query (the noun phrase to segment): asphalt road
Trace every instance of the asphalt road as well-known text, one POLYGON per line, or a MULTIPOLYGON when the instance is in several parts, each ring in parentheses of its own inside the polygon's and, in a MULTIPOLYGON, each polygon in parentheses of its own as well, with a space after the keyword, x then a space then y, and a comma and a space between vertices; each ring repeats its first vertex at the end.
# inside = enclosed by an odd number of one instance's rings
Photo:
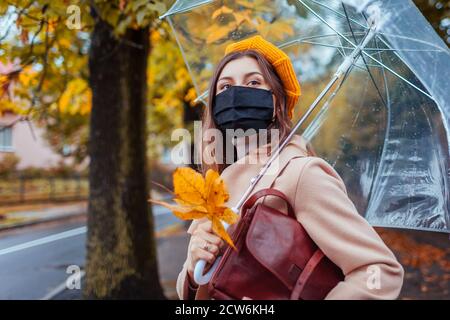
MULTIPOLYGON (((79 266, 83 271, 85 259, 86 229, 84 216, 57 222, 48 223, 7 231, 0 233, 0 299, 42 299, 56 288, 64 284, 70 274, 66 272, 68 266, 74 265, 79 266)), ((181 222, 163 207, 154 207, 156 231, 181 222)))

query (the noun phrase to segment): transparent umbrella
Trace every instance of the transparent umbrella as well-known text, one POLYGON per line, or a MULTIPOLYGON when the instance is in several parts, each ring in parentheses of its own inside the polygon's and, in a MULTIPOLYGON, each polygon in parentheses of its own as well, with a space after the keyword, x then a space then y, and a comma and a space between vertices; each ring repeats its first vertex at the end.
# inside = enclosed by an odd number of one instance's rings
POLYGON ((296 109, 295 117, 299 120, 294 133, 301 133, 312 145, 318 155, 331 163, 344 180, 349 195, 360 213, 374 226, 402 228, 450 233, 450 51, 412 2, 407 0, 362 1, 312 0, 278 0, 188 1, 178 0, 165 15, 173 30, 197 91, 199 99, 206 104, 208 86, 215 65, 223 56, 226 46, 230 43, 258 34, 285 51, 290 56, 302 88, 302 95, 296 109))

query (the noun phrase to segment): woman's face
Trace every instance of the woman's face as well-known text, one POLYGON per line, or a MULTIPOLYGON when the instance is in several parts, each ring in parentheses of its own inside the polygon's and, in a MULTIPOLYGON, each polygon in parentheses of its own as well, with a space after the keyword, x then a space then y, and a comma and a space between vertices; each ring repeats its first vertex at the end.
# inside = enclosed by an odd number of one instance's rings
MULTIPOLYGON (((258 62, 253 57, 245 56, 231 61, 226 64, 218 78, 216 85, 216 95, 226 90, 231 86, 246 86, 263 89, 270 90, 272 89, 265 80, 258 62)), ((276 98, 274 94, 272 94, 274 101, 274 105, 276 105, 276 98)))

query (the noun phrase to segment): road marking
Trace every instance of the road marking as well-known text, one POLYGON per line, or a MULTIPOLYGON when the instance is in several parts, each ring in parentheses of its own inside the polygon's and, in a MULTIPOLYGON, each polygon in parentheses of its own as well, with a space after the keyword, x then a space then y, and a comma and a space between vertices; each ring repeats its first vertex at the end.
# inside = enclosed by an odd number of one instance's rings
POLYGON ((152 209, 153 216, 166 215, 170 215, 171 213, 172 212, 168 209, 164 207, 158 205, 154 205, 152 209))
MULTIPOLYGON (((27 242, 4 249, 0 249, 0 256, 19 251, 33 247, 45 244, 67 238, 79 235, 87 232, 87 226, 82 227, 70 230, 60 233, 48 236, 38 239, 27 242)), ((154 216, 165 215, 170 214, 170 210, 163 209, 153 210, 154 216)))
POLYGON ((45 244, 63 239, 75 236, 86 233, 88 227, 84 226, 79 228, 73 229, 63 232, 27 242, 7 248, 0 250, 0 256, 19 251, 33 247, 45 244))
MULTIPOLYGON (((61 293, 67 289, 68 290, 69 290, 67 287, 66 279, 66 281, 65 281, 53 289, 47 294, 42 298, 39 300, 50 300, 61 293)), ((85 275, 85 271, 81 271, 80 276, 80 281, 82 280, 85 275)), ((79 290, 81 289, 76 289, 79 290)))

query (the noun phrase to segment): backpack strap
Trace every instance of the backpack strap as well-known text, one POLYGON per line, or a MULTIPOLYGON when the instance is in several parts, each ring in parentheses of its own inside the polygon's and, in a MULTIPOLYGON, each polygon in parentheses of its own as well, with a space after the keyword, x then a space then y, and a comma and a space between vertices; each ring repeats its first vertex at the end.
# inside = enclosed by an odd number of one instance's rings
MULTIPOLYGON (((279 176, 279 174, 265 174, 260 180, 254 187, 254 190, 257 190, 254 194, 258 193, 258 186, 268 186, 267 189, 273 189, 276 180, 279 176)), ((285 162, 280 164, 280 169, 279 167, 278 173, 281 173, 286 167, 290 162, 292 160, 297 158, 301 158, 306 157, 303 155, 293 154, 286 159, 285 158, 285 162)), ((290 204, 286 196, 286 195, 283 194, 283 198, 286 202, 290 204)), ((266 198, 262 199, 262 203, 264 203, 266 198)), ((251 196, 245 200, 247 201, 251 196)), ((271 170, 270 166, 268 170, 271 170)), ((274 165, 273 163, 270 165, 274 165)), ((276 159, 274 162, 277 161, 276 159)), ((262 190, 264 189, 259 189, 262 190)))
POLYGON ((253 206, 258 199, 269 195, 276 196, 284 200, 287 206, 288 214, 291 218, 296 219, 296 216, 293 208, 285 194, 278 190, 270 188, 266 188, 258 191, 251 196, 246 201, 243 205, 242 210, 242 212, 244 215, 246 211, 253 206))
POLYGON ((310 277, 319 263, 320 263, 325 256, 321 249, 317 249, 308 261, 298 279, 291 294, 290 300, 297 300, 299 299, 304 288, 310 277))

